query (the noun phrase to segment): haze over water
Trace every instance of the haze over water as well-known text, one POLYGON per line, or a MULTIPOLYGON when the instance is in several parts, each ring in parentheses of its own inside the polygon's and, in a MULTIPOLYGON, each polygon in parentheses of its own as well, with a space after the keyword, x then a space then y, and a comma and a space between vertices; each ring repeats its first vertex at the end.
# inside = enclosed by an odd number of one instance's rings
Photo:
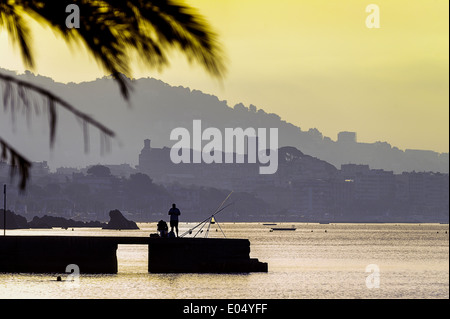
MULTIPOLYGON (((118 245, 118 275, 86 275, 81 268, 79 281, 67 281, 68 274, 0 274, 0 298, 83 298, 108 299, 112 298, 135 299, 186 299, 195 298, 222 299, 227 298, 250 299, 336 299, 347 298, 406 299, 449 298, 449 249, 448 224, 340 224, 284 223, 277 226, 287 227, 296 226, 296 231, 270 231, 270 227, 261 223, 219 223, 228 238, 248 238, 251 243, 251 256, 269 264, 269 273, 231 274, 148 274, 147 269, 147 247, 143 245, 118 245), (379 269, 379 288, 371 288, 366 282, 367 277, 374 274, 365 270, 368 265, 376 265, 379 269), (57 275, 62 275, 63 282, 56 281, 57 275)), ((137 231, 120 231, 83 228, 42 230, 37 229, 19 230, 7 230, 7 235, 64 235, 121 236, 148 236, 156 231, 156 223, 142 223, 137 231)), ((224 237, 217 225, 211 225, 209 237, 224 237)), ((180 223, 180 234, 196 224, 180 223)))

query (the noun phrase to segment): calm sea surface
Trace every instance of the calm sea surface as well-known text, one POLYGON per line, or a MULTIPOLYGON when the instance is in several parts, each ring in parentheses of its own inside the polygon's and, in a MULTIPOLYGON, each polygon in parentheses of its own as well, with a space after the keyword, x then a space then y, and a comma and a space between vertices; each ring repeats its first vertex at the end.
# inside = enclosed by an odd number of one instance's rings
MULTIPOLYGON (((284 223, 276 226, 288 227, 295 226, 297 231, 270 231, 270 227, 259 223, 219 223, 228 238, 248 238, 251 243, 251 256, 269 264, 269 273, 230 274, 147 274, 147 247, 143 245, 120 245, 117 252, 119 273, 114 275, 87 275, 80 269, 81 275, 73 280, 66 274, 61 274, 63 281, 56 281, 56 274, 12 274, 0 273, 0 298, 88 298, 103 299, 118 298, 181 299, 186 298, 229 299, 300 299, 361 298, 366 299, 381 298, 449 298, 449 249, 448 224, 338 224, 284 223)), ((76 228, 72 230, 7 230, 7 235, 83 235, 106 236, 148 236, 156 231, 156 223, 138 224, 141 230, 121 231, 76 228)), ((211 225, 209 237, 224 237, 217 225, 211 225)), ((196 224, 180 223, 180 234, 196 224)))

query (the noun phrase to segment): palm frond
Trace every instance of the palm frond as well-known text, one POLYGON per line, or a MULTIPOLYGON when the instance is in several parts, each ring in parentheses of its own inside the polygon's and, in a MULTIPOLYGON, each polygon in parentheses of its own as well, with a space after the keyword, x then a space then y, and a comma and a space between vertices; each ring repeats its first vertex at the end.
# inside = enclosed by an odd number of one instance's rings
MULTIPOLYGON (((85 46, 103 69, 114 77, 118 84, 123 97, 128 100, 131 87, 127 77, 132 77, 129 57, 131 53, 136 53, 148 67, 161 69, 168 65, 168 54, 172 49, 179 50, 184 53, 189 62, 198 62, 212 76, 221 79, 226 72, 223 53, 215 34, 204 18, 193 9, 176 0, 95 0, 0 0, 0 29, 5 28, 16 46, 20 48, 22 59, 27 67, 33 68, 34 64, 33 52, 30 43, 31 33, 24 17, 26 15, 50 28, 70 45, 77 44, 85 46), (66 23, 66 6, 76 4, 80 10, 80 28, 67 28, 66 23)), ((82 123, 85 140, 85 150, 88 151, 87 138, 89 125, 101 130, 101 146, 109 147, 108 138, 115 136, 112 131, 86 114, 78 110, 69 103, 43 88, 0 73, 0 82, 4 82, 3 93, 3 102, 5 110, 10 107, 11 116, 15 117, 15 110, 22 107, 28 116, 34 107, 38 114, 39 108, 30 96, 33 92, 45 99, 49 116, 50 138, 50 147, 54 144, 57 122, 57 106, 63 107, 74 115, 82 123)), ((17 164, 22 178, 20 186, 24 188, 29 174, 30 162, 0 138, 2 149, 2 159, 9 157, 12 164, 17 164)))
POLYGON ((13 43, 19 47, 21 51, 22 60, 27 67, 34 67, 34 59, 33 59, 30 41, 30 31, 26 23, 22 17, 20 12, 18 12, 17 7, 13 5, 8 1, 0 1, 0 28, 5 27, 11 36, 13 43))
POLYGON ((148 67, 161 69, 168 65, 168 53, 173 49, 177 49, 184 53, 190 63, 195 61, 205 68, 208 73, 217 78, 222 78, 226 70, 223 60, 223 52, 217 40, 217 36, 212 30, 204 18, 193 9, 178 2, 170 0, 155 0, 151 1, 137 0, 104 0, 100 1, 70 0, 47 1, 43 0, 10 0, 37 21, 46 26, 50 26, 53 30, 71 44, 75 43, 84 45, 106 72, 110 73, 118 83, 123 96, 128 99, 130 87, 122 76, 132 77, 129 56, 133 51, 145 62, 148 67), (67 28, 65 20, 65 8, 70 4, 77 4, 80 9, 80 28, 67 28))
MULTIPOLYGON (((33 107, 37 111, 39 107, 32 95, 33 93, 42 98, 44 105, 48 107, 50 135, 49 137, 50 143, 50 147, 53 147, 57 131, 57 106, 64 108, 71 113, 82 123, 85 143, 85 150, 88 151, 88 126, 92 126, 100 130, 102 143, 107 143, 108 139, 115 136, 114 132, 87 114, 82 112, 66 101, 47 90, 43 88, 8 75, 0 73, 0 83, 4 83, 2 92, 4 109, 6 110, 9 108, 12 113, 22 110, 28 114, 32 113, 33 107)), ((6 159, 9 151, 11 167, 14 171, 17 162, 19 168, 19 172, 22 178, 20 185, 21 188, 26 186, 26 181, 29 175, 29 161, 17 151, 10 146, 6 141, 0 140, 3 148, 1 159, 6 159)))
POLYGON ((0 136, 0 160, 6 161, 9 160, 10 166, 10 172, 11 178, 16 174, 17 170, 21 178, 19 184, 19 188, 23 191, 26 187, 29 176, 31 166, 31 162, 24 157, 11 146, 3 139, 0 136))
POLYGON ((50 140, 52 146, 56 133, 56 123, 57 119, 56 110, 56 105, 60 106, 72 113, 77 118, 90 125, 94 126, 107 136, 114 137, 115 133, 110 129, 99 122, 87 114, 79 110, 69 103, 48 90, 28 82, 16 78, 11 76, 0 73, 0 78, 5 84, 3 95, 3 103, 5 108, 9 105, 12 107, 20 107, 20 105, 24 106, 29 110, 31 107, 31 101, 27 98, 27 94, 25 94, 25 90, 32 91, 47 99, 50 113, 49 123, 50 129, 50 140), (13 93, 14 85, 17 87, 17 95, 20 99, 21 104, 15 106, 10 103, 14 95, 13 93))

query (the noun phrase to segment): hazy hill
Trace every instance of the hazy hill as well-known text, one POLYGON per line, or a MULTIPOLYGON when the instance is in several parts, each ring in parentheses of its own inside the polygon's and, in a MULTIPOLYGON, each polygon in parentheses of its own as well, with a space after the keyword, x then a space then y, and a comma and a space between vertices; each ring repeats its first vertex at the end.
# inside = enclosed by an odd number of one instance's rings
MULTIPOLYGON (((239 104, 232 106, 212 95, 182 87, 174 87, 153 78, 143 78, 133 81, 134 87, 129 104, 122 99, 115 81, 107 77, 90 82, 64 84, 55 82, 51 78, 29 74, 17 76, 22 79, 39 84, 69 101, 115 131, 118 137, 112 141, 112 151, 104 156, 100 156, 98 131, 89 129, 90 153, 84 153, 82 125, 72 116, 63 111, 59 111, 58 137, 53 152, 49 150, 47 119, 44 106, 31 111, 31 116, 19 116, 7 110, 0 118, 0 134, 13 144, 33 161, 47 160, 52 169, 62 166, 71 167, 83 167, 90 164, 102 163, 113 164, 128 163, 135 166, 138 162, 138 156, 143 146, 144 139, 151 138, 153 147, 171 146, 175 143, 169 139, 171 130, 177 127, 184 127, 192 131, 192 119, 202 119, 202 129, 208 127, 216 127, 222 130, 226 127, 258 128, 263 127, 277 127, 279 131, 279 146, 294 146, 306 154, 317 157, 330 163, 339 168, 341 164, 353 163, 370 165, 371 168, 379 168, 399 173, 403 171, 432 171, 449 172, 449 153, 441 154, 430 151, 401 150, 385 142, 379 142, 370 144, 345 141, 336 141, 322 135, 317 128, 306 131, 283 120, 277 114, 269 114, 253 105, 246 106, 239 104)), ((5 73, 10 71, 0 70, 5 73)))

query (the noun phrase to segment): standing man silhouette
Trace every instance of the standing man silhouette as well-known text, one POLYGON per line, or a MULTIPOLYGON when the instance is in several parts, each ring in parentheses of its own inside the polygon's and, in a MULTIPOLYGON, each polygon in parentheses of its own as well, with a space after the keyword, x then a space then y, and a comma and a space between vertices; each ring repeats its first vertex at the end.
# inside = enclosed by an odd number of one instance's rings
POLYGON ((168 215, 170 215, 170 223, 171 231, 173 232, 174 227, 176 230, 176 235, 178 238, 178 224, 179 220, 178 216, 181 214, 179 209, 176 206, 176 204, 172 204, 172 208, 169 210, 168 215))

